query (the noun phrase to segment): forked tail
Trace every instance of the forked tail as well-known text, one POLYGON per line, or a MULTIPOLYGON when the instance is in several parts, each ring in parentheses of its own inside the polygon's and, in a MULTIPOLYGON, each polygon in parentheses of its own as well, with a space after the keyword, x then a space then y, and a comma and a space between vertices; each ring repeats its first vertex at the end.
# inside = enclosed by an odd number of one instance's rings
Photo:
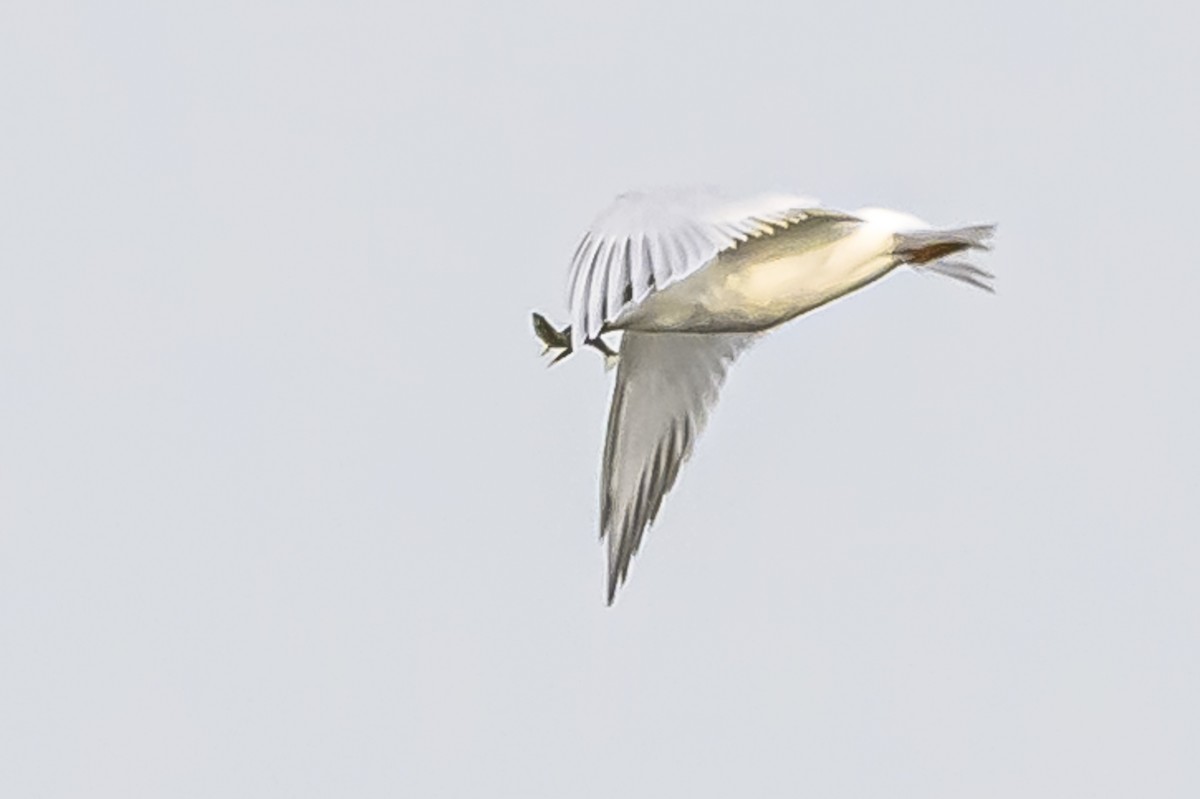
POLYGON ((901 262, 911 266, 916 270, 933 272, 961 281, 989 292, 995 291, 989 281, 994 280, 994 275, 966 261, 944 260, 949 256, 969 250, 990 250, 990 242, 995 230, 995 225, 979 225, 947 230, 917 230, 898 233, 895 251, 901 262))

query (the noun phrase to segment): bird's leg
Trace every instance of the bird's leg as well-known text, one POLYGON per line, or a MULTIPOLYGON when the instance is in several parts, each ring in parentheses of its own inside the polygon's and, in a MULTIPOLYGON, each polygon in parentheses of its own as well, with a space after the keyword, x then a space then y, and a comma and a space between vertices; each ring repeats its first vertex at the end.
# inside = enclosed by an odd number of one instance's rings
POLYGON ((532 316, 533 326, 535 334, 544 345, 543 355, 556 350, 560 350, 551 361, 549 365, 554 365, 565 358, 573 352, 571 340, 571 326, 558 330, 542 315, 534 312, 532 316))
MULTIPOLYGON (((532 314, 534 331, 537 336, 545 346, 543 354, 559 350, 550 362, 551 367, 574 352, 571 340, 571 327, 567 326, 560 330, 556 329, 543 315, 536 312, 532 314)), ((617 354, 602 338, 598 337, 585 341, 587 345, 599 351, 604 358, 606 365, 611 365, 617 359, 617 354)))
POLYGON ((592 347, 598 351, 605 358, 606 362, 610 359, 614 359, 618 357, 618 353, 614 350, 604 341, 602 337, 598 336, 594 339, 591 339, 586 342, 587 345, 592 347))

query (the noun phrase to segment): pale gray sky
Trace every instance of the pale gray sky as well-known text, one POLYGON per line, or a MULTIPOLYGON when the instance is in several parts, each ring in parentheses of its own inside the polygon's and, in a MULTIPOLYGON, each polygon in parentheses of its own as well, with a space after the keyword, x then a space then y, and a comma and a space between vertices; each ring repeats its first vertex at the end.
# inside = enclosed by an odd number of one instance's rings
POLYGON ((15 797, 461 796, 1179 797, 1200 795, 1200 464, 1196 225, 1200 13, 1189 3, 589 3, 78 3, 8 0, 0 43, 0 794, 15 797), (891 205, 941 224, 998 221, 995 298, 937 277, 901 274, 778 332, 738 362, 713 420, 611 610, 604 606, 596 485, 609 379, 590 355, 546 371, 528 326, 533 307, 562 320, 566 262, 585 224, 614 194, 634 186, 697 183, 798 189, 840 207, 891 205))

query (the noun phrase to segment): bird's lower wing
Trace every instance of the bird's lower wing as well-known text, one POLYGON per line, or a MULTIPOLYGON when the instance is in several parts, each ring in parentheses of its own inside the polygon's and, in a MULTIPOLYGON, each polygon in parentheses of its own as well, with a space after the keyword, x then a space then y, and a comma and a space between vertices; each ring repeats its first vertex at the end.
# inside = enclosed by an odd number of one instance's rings
POLYGON ((754 334, 693 334, 625 332, 622 340, 604 450, 601 496, 601 537, 608 541, 608 600, 611 604, 618 586, 625 579, 631 559, 638 549, 644 530, 653 522, 665 495, 674 484, 681 463, 688 457, 715 401, 730 365, 754 338, 754 334))

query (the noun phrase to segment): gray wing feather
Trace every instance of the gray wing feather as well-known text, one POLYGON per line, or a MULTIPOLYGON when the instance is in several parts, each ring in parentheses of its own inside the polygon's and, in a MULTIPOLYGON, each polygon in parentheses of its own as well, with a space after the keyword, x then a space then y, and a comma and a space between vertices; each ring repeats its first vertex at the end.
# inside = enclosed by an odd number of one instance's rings
POLYGON ((637 552, 645 529, 654 521, 666 493, 672 488, 682 462, 689 456, 732 362, 754 340, 754 334, 679 334, 626 332, 623 336, 604 449, 601 495, 601 537, 608 540, 608 600, 610 604, 620 583, 625 579, 633 555, 637 552))

